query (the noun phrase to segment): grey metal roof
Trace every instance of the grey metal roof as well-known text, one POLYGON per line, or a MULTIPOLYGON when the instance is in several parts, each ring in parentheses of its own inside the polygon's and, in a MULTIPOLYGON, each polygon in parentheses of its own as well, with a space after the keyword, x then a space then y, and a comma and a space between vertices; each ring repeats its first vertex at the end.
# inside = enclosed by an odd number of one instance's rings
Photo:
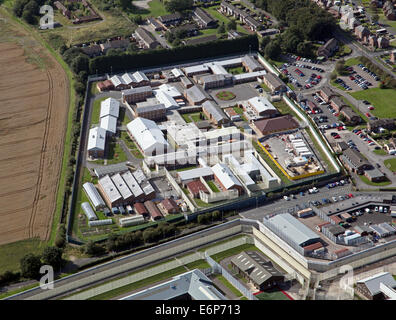
POLYGON ((169 281, 149 288, 120 299, 121 300, 170 300, 186 294, 190 295, 193 300, 227 300, 227 298, 218 291, 214 286, 212 281, 199 270, 196 269, 174 277, 169 281))
POLYGON ((218 122, 224 120, 228 121, 228 117, 225 114, 220 107, 216 106, 213 102, 209 101, 207 101, 203 103, 202 106, 207 112, 211 114, 214 119, 218 122))
POLYGON ((101 186, 107 197, 112 203, 118 200, 122 199, 122 197, 118 190, 109 176, 110 175, 107 175, 98 180, 99 185, 101 186))
POLYGON ((148 44, 156 43, 157 42, 153 35, 145 29, 141 27, 138 27, 135 31, 135 32, 138 36, 140 38, 145 42, 148 44))
POLYGON ((199 102, 207 98, 207 96, 205 92, 200 87, 196 86, 192 86, 192 87, 186 90, 186 93, 189 98, 194 102, 199 102))
POLYGON ((375 168, 371 169, 373 170, 365 170, 365 175, 366 175, 372 179, 384 177, 384 175, 379 169, 375 168))
POLYGON ((249 55, 245 55, 242 59, 243 63, 246 64, 246 65, 249 69, 253 70, 257 68, 259 68, 264 69, 264 68, 254 57, 249 55))
POLYGON ((382 272, 361 280, 357 281, 357 283, 363 283, 367 288, 372 296, 373 296, 381 292, 380 287, 380 283, 382 283, 388 286, 388 287, 395 288, 396 286, 396 282, 395 280, 389 272, 382 272))
POLYGON ((152 88, 149 86, 141 86, 143 87, 129 88, 131 89, 122 90, 121 92, 123 96, 126 95, 134 94, 138 93, 147 92, 152 92, 152 88))
POLYGON ((110 178, 112 179, 112 180, 114 184, 115 185, 122 196, 124 200, 125 200, 133 196, 132 192, 130 190, 125 182, 119 173, 118 173, 110 178))
POLYGON ((148 112, 164 110, 166 109, 164 104, 160 103, 158 103, 158 104, 142 106, 140 106, 136 108, 136 112, 140 113, 144 112, 148 112))
POLYGON ((232 258, 231 261, 233 263, 241 270, 249 275, 249 276, 256 284, 260 286, 273 277, 283 277, 282 273, 277 270, 272 264, 271 261, 265 259, 258 253, 254 251, 244 251, 232 258))
POLYGON ((305 243, 308 241, 319 240, 320 238, 318 235, 306 226, 291 215, 287 213, 281 214, 276 215, 268 220, 280 231, 290 237, 296 244, 300 245, 305 243))
POLYGON ((123 172, 128 171, 128 168, 125 163, 118 163, 120 164, 115 164, 103 166, 99 166, 94 169, 94 171, 98 178, 101 178, 102 176, 109 175, 119 172, 123 172))
POLYGON ((142 189, 130 171, 128 171, 121 175, 124 180, 129 188, 132 192, 135 197, 136 198, 140 196, 144 193, 142 189))

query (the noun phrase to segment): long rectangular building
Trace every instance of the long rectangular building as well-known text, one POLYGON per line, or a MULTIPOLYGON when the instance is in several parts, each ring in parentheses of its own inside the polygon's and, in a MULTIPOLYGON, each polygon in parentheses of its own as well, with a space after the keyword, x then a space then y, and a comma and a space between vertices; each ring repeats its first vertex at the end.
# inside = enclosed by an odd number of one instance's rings
POLYGON ((98 183, 99 189, 107 205, 111 208, 118 205, 122 204, 123 200, 122 196, 114 184, 112 180, 109 175, 106 175, 98 180, 98 183))
POLYGON ((83 188, 89 199, 92 205, 95 210, 98 210, 105 207, 105 203, 103 199, 100 195, 98 191, 94 185, 90 182, 87 182, 83 184, 83 188))

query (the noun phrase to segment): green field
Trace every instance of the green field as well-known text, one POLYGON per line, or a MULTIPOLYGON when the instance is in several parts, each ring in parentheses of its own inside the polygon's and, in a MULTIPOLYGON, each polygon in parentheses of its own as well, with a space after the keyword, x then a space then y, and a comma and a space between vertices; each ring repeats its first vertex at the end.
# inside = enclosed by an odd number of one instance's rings
POLYGON ((184 266, 191 270, 196 269, 205 269, 210 268, 210 265, 204 259, 200 259, 200 260, 195 261, 187 264, 184 266))
POLYGON ((163 2, 159 0, 153 0, 148 3, 149 9, 144 9, 136 6, 136 2, 140 2, 139 1, 135 1, 133 8, 129 10, 129 12, 132 16, 137 15, 141 15, 143 19, 144 18, 151 16, 156 17, 168 14, 171 14, 165 8, 163 2))
POLYGON ((119 143, 113 142, 109 142, 108 145, 107 164, 114 164, 127 161, 127 157, 125 153, 121 147, 119 143))
POLYGON ((220 192, 220 191, 217 187, 214 182, 209 180, 208 182, 207 180, 207 183, 213 192, 220 192))
POLYGON ((132 141, 127 132, 123 131, 122 131, 120 136, 121 138, 125 143, 134 157, 138 159, 143 159, 144 157, 134 142, 132 141))
POLYGON ((359 100, 366 100, 372 103, 375 109, 369 112, 373 114, 373 115, 379 118, 396 118, 396 109, 395 105, 396 97, 396 90, 392 89, 371 88, 371 89, 364 90, 356 92, 350 93, 353 97, 359 100))
POLYGON ((388 168, 393 172, 396 172, 396 159, 388 159, 384 161, 384 165, 388 168))
POLYGON ((385 150, 381 149, 377 150, 373 150, 373 153, 378 154, 376 155, 384 156, 388 154, 385 150))
POLYGON ((0 246, 0 275, 6 271, 11 271, 15 272, 20 270, 20 261, 24 256, 25 254, 30 253, 38 255, 41 254, 45 247, 49 244, 38 239, 30 239, 28 240, 24 240, 3 245, 0 246))
POLYGON ((345 66, 353 66, 358 64, 361 63, 359 57, 355 57, 357 58, 351 58, 346 60, 345 62, 345 66))
POLYGON ((91 126, 95 124, 99 124, 100 120, 100 116, 101 102, 107 99, 109 97, 105 97, 98 99, 93 102, 91 117, 91 126))
POLYGON ((186 121, 186 123, 194 122, 198 122, 203 120, 207 120, 207 118, 203 112, 196 112, 192 113, 187 113, 181 114, 182 118, 186 121), (201 113, 204 119, 201 119, 200 117, 201 113))
POLYGON ((240 74, 244 73, 244 70, 242 66, 239 67, 232 68, 228 68, 227 71, 232 74, 240 74))
POLYGON ((259 294, 256 295, 256 299, 257 298, 260 300, 289 300, 289 298, 287 298, 285 294, 284 294, 280 291, 275 291, 273 292, 263 292, 259 294))
POLYGON ((216 262, 221 263, 219 262, 226 258, 237 254, 243 251, 249 250, 250 251, 260 251, 255 245, 251 244, 244 244, 239 246, 238 246, 222 252, 220 252, 211 256, 216 262))

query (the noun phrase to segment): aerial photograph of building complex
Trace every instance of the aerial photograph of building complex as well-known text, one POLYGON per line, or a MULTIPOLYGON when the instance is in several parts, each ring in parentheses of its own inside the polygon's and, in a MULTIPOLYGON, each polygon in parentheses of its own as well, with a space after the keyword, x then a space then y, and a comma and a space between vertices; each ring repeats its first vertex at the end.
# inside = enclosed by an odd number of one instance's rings
POLYGON ((95 0, 0 0, 0 108, 0 213, 0 300, 120 300, 125 305, 137 300, 162 301, 147 315, 178 315, 178 309, 167 310, 166 301, 221 301, 238 307, 228 312, 235 314, 243 300, 269 300, 396 300, 396 1, 324 0, 127 0, 117 1, 95 0))

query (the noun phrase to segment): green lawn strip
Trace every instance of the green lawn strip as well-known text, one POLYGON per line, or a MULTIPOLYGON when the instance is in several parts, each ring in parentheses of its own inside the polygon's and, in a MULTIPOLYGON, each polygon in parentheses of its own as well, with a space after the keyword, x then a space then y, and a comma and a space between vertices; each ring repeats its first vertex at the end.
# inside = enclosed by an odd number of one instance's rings
POLYGON ((260 85, 263 89, 263 90, 267 92, 271 92, 270 88, 266 85, 266 84, 262 83, 260 85))
POLYGON ((65 179, 67 166, 71 148, 72 132, 71 133, 73 120, 72 117, 76 104, 75 100, 76 98, 74 89, 74 80, 72 72, 59 54, 45 41, 44 41, 34 29, 21 20, 11 15, 5 10, 0 10, 5 13, 8 17, 18 23, 41 44, 47 49, 62 67, 66 73, 69 83, 69 96, 70 94, 69 109, 66 133, 65 132, 64 150, 62 158, 62 164, 58 187, 56 199, 56 207, 52 222, 52 225, 49 243, 52 244, 54 242, 63 204, 63 199, 65 192, 65 179))
POLYGON ((210 268, 210 265, 204 259, 200 259, 200 260, 195 261, 187 264, 184 266, 191 270, 196 269, 205 269, 210 268))
POLYGON ((260 251, 255 245, 251 244, 242 244, 244 245, 237 246, 233 248, 220 252, 211 256, 212 259, 219 263, 222 260, 226 258, 237 254, 241 252, 246 250, 253 251, 260 251))
POLYGON ((232 293, 238 297, 240 297, 244 295, 237 289, 225 278, 221 275, 217 275, 216 278, 217 279, 231 291, 232 293))
POLYGON ((191 170, 197 168, 196 164, 195 166, 190 166, 176 169, 177 172, 185 171, 187 170, 191 170))
POLYGON ((40 255, 44 249, 48 244, 47 242, 41 241, 38 239, 28 239, 6 244, 0 246, 0 275, 6 271, 11 271, 15 272, 20 270, 20 261, 27 253, 31 253, 36 255, 40 255))
POLYGON ((396 172, 396 159, 386 159, 388 160, 384 160, 384 164, 387 168, 393 172, 396 172))
POLYGON ((373 151, 373 153, 374 153, 381 156, 385 156, 389 154, 385 151, 386 150, 380 149, 376 150, 375 148, 373 151))
POLYGON ((93 96, 97 94, 98 92, 99 94, 99 91, 97 87, 97 83, 99 83, 99 81, 95 81, 97 82, 91 82, 90 85, 90 95, 93 96))
POLYGON ((335 82, 335 80, 331 80, 330 83, 331 85, 341 90, 346 91, 342 86, 335 82))
POLYGON ((211 180, 207 181, 208 186, 210 187, 213 192, 220 192, 220 191, 213 181, 209 181, 211 180))
POLYGON ((275 173, 282 181, 283 184, 288 185, 292 184, 292 180, 291 182, 276 165, 262 149, 258 144, 256 140, 255 142, 253 139, 252 143, 256 150, 267 164, 268 164, 275 173))
POLYGON ((361 63, 360 58, 358 57, 354 57, 356 58, 350 58, 346 60, 345 61, 345 66, 353 66, 361 63))
POLYGON ((240 74, 244 73, 244 71, 243 67, 239 66, 241 67, 228 68, 227 71, 232 74, 237 75, 235 74, 240 74))
POLYGON ((19 288, 19 289, 14 290, 3 293, 0 294, 0 300, 19 293, 36 287, 39 286, 39 283, 35 283, 33 284, 19 288))
POLYGON ((239 107, 235 106, 237 107, 233 107, 233 109, 237 114, 242 115, 243 115, 244 111, 243 108, 239 107))
POLYGON ((207 203, 198 198, 194 198, 195 203, 200 207, 209 207, 214 205, 210 203, 207 203))
POLYGON ((276 101, 272 102, 272 103, 282 115, 289 114, 290 114, 295 117, 299 119, 301 119, 301 117, 294 112, 287 104, 284 100, 279 100, 281 101, 276 101))
POLYGON ((263 292, 256 295, 254 296, 260 300, 290 300, 280 291, 276 291, 274 292, 263 292))
POLYGON ((373 186, 378 186, 378 187, 382 186, 386 186, 392 184, 392 182, 388 180, 389 181, 377 182, 371 182, 367 177, 363 175, 359 175, 359 177, 365 184, 373 186))
POLYGON ((369 89, 351 93, 354 98, 360 100, 366 100, 371 102, 375 108, 374 110, 370 111, 373 115, 379 118, 396 118, 396 108, 394 107, 396 99, 396 90, 392 89, 371 88, 369 89))
POLYGON ((203 252, 210 248, 212 248, 220 245, 223 244, 230 242, 230 241, 245 237, 247 236, 242 235, 238 235, 225 239, 227 240, 222 240, 210 245, 208 245, 197 250, 199 252, 203 252))
POLYGON ((157 282, 165 280, 182 273, 186 272, 186 269, 182 266, 175 268, 156 275, 152 276, 130 284, 117 288, 90 298, 87 300, 108 300, 127 293, 145 286, 153 284, 157 282))
POLYGON ((100 122, 100 116, 101 102, 107 99, 108 99, 108 97, 105 97, 98 99, 93 102, 91 117, 91 123, 90 121, 91 127, 94 125, 98 125, 100 122))

